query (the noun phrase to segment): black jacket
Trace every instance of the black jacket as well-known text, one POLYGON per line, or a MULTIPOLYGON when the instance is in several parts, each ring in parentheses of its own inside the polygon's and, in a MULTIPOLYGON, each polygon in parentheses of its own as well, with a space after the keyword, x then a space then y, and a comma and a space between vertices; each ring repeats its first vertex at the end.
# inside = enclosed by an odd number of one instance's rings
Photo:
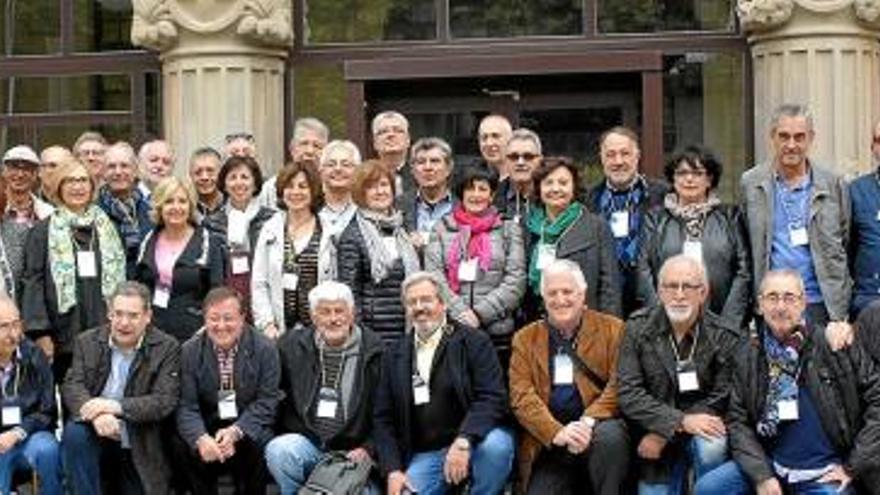
MULTIPOLYGON (((800 354, 802 366, 800 385, 807 387, 816 406, 822 427, 832 445, 842 458, 846 469, 861 485, 862 493, 880 494, 880 375, 875 364, 859 343, 836 352, 830 351, 824 335, 824 328, 813 328, 800 354)), ((756 483, 773 475, 772 461, 767 454, 770 448, 769 440, 758 437, 755 427, 763 413, 769 380, 767 363, 761 337, 755 337, 741 346, 735 362, 730 409, 728 416, 729 442, 732 455, 751 480, 756 483)))
MULTIPOLYGON (((201 305, 204 298, 210 290, 223 284, 226 271, 226 258, 221 239, 198 226, 175 263, 172 276, 172 288, 167 307, 163 308, 153 305, 153 324, 183 342, 190 338, 204 324, 201 305)), ((135 280, 144 284, 153 292, 159 280, 159 275, 155 257, 155 248, 160 230, 154 230, 144 239, 135 269, 135 280)))
MULTIPOLYGON (((20 354, 17 358, 16 375, 7 380, 6 389, 6 396, 11 397, 16 394, 14 382, 18 381, 16 405, 20 407, 21 419, 20 426, 28 435, 41 431, 54 431, 57 416, 53 374, 51 366, 42 351, 28 339, 24 338, 19 345, 18 350, 20 354)), ((0 431, 6 431, 16 427, 3 425, 0 431)))
MULTIPOLYGON (((708 308, 716 314, 730 319, 733 325, 744 326, 751 316, 751 266, 748 236, 744 219, 739 208, 733 205, 720 205, 712 210, 706 218, 701 240, 702 252, 710 288, 708 308)), ((687 237, 683 221, 669 212, 665 207, 651 212, 646 216, 641 228, 640 251, 638 261, 638 276, 637 280, 638 304, 644 307, 652 306, 658 303, 656 290, 658 273, 665 260, 681 253, 687 237)))
MULTIPOLYGON (((446 367, 446 371, 452 374, 457 393, 455 397, 431 398, 442 401, 457 401, 466 414, 462 419, 458 434, 469 437, 475 446, 492 428, 497 427, 507 413, 507 393, 498 359, 489 337, 485 333, 456 323, 448 325, 434 356, 432 374, 440 367, 446 367)), ((374 438, 379 464, 384 475, 396 470, 404 470, 413 455, 411 432, 413 407, 412 375, 414 354, 414 336, 410 331, 384 354, 382 378, 376 396, 374 415, 374 438)))
MULTIPOLYGON (((227 236, 228 226, 228 216, 226 208, 222 207, 214 213, 204 218, 202 225, 210 231, 223 239, 223 245, 227 258, 229 249, 227 236)), ((258 212, 251 221, 248 227, 248 240, 251 251, 249 254, 249 265, 252 265, 253 257, 253 250, 257 243, 257 239, 260 231, 264 223, 274 215, 275 211, 269 208, 261 207, 258 212)))
MULTIPOLYGON (((305 436, 318 446, 322 444, 314 424, 314 418, 310 413, 317 403, 321 377, 320 365, 314 327, 309 327, 299 331, 286 332, 278 342, 281 365, 281 387, 284 397, 279 408, 278 433, 298 433, 305 436)), ((372 416, 375 397, 381 374, 383 343, 377 335, 368 329, 361 327, 360 353, 357 363, 358 371, 354 388, 357 392, 356 401, 352 405, 348 420, 337 434, 326 442, 323 449, 338 450, 350 450, 367 444, 372 428, 372 416)))
MULTIPOLYGON (((278 402, 281 396, 279 389, 280 369, 278 355, 273 342, 247 325, 240 337, 234 363, 233 379, 238 417, 233 423, 256 444, 262 447, 273 437, 273 428, 278 402)), ((196 440, 203 434, 214 434, 220 426, 218 407, 218 392, 220 385, 218 362, 212 342, 204 330, 196 334, 183 345, 181 360, 181 395, 176 417, 178 432, 190 448, 195 449, 196 440)))

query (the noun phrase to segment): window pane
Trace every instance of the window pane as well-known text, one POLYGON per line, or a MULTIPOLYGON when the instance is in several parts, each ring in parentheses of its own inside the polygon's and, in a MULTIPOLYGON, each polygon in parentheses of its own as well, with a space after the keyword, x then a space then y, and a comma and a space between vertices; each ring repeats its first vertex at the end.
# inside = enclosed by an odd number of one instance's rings
POLYGON ((26 1, 3 1, 0 11, 0 49, 3 55, 49 54, 60 52, 60 3, 56 0, 28 0, 26 1))
POLYGON ((132 5, 131 0, 76 0, 74 7, 75 51, 81 52, 105 51, 134 49, 130 40, 130 36, 132 13, 132 5))
POLYGON ((471 37, 494 38, 543 35, 577 35, 582 33, 582 0, 504 0, 488 2, 477 0, 449 0, 450 10, 450 25, 452 36, 464 38, 471 37))
POLYGON ((311 116, 319 119, 328 126, 334 139, 344 137, 346 133, 346 89, 341 66, 335 65, 303 65, 293 69, 293 113, 294 118, 311 116))
POLYGON ((0 87, 4 93, 2 113, 33 113, 100 110, 128 110, 130 106, 130 81, 128 75, 96 75, 94 76, 48 77, 3 78, 0 87), (13 102, 10 109, 9 101, 13 102))
POLYGON ((149 72, 145 74, 145 122, 145 133, 149 136, 162 136, 161 119, 161 75, 157 72, 149 72))
POLYGON ((606 33, 620 33, 695 30, 710 31, 726 30, 731 31, 735 29, 732 0, 598 0, 598 22, 600 31, 606 33))
POLYGON ((305 40, 306 44, 395 40, 424 40, 436 38, 435 13, 434 0, 306 0, 306 15, 305 40))
MULTIPOLYGON (((79 135, 84 132, 91 130, 100 132, 111 142, 122 140, 130 140, 132 125, 126 124, 72 125, 51 125, 31 127, 26 129, 20 126, 8 126, 6 135, 7 139, 5 146, 10 147, 16 144, 26 144, 34 148, 37 152, 51 145, 60 145, 71 148, 79 135)), ((2 140, 4 127, 0 127, 0 140, 2 140)))

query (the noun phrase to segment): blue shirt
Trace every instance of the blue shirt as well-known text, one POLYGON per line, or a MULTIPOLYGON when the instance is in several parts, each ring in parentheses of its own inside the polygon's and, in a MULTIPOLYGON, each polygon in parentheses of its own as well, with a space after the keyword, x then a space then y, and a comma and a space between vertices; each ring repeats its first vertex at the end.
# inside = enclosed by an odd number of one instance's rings
MULTIPOLYGON (((101 397, 118 401, 124 398, 126 385, 129 377, 130 369, 136 353, 137 348, 126 351, 121 349, 114 344, 111 337, 110 345, 111 353, 111 368, 110 373, 102 391, 101 397)), ((120 420, 121 424, 120 433, 122 448, 130 448, 130 442, 126 426, 124 421, 120 420)))
POLYGON ((416 201, 417 223, 417 230, 420 232, 425 232, 433 230, 434 225, 441 219, 448 214, 452 212, 453 206, 453 200, 451 194, 447 193, 446 196, 435 203, 429 203, 423 200, 419 194, 416 201))
POLYGON ((841 464, 841 460, 835 451, 823 428, 814 402, 809 391, 806 387, 800 386, 798 392, 798 420, 780 422, 779 434, 772 451, 773 460, 785 468, 799 470, 821 469, 831 464, 841 464))
POLYGON ((777 175, 774 184, 774 208, 773 229, 770 258, 770 269, 791 269, 799 272, 804 282, 806 298, 809 303, 815 303, 822 302, 822 296, 815 270, 809 244, 798 246, 793 245, 791 241, 791 232, 795 229, 803 228, 808 230, 810 205, 813 189, 811 174, 807 174, 806 179, 800 184, 790 189, 782 178, 777 175))

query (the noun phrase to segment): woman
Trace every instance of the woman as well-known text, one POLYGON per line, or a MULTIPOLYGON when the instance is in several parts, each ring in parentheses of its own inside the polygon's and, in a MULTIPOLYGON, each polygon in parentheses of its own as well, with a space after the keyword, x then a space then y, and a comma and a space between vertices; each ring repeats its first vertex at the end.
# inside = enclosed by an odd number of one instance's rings
POLYGON ((53 361, 56 382, 60 384, 71 362, 73 339, 81 332, 106 322, 106 299, 120 282, 125 280, 125 253, 115 227, 109 217, 93 202, 96 186, 85 165, 73 158, 59 166, 56 196, 59 200, 58 207, 50 217, 37 224, 29 233, 25 258, 21 303, 23 320, 29 335, 53 361))
POLYGON ((313 168, 299 164, 288 164, 278 175, 275 184, 279 210, 263 227, 256 242, 254 252, 254 263, 251 282, 253 315, 256 327, 268 337, 276 339, 290 329, 311 324, 308 297, 310 291, 320 281, 328 278, 330 260, 330 240, 317 214, 322 204, 321 184, 313 168))
POLYGON ((425 269, 442 274, 448 290, 450 314, 471 327, 488 330, 502 361, 502 369, 507 369, 514 324, 513 316, 525 292, 525 258, 521 227, 514 221, 505 221, 493 205, 499 182, 497 173, 492 168, 470 167, 464 171, 454 192, 458 201, 452 212, 438 223, 425 253, 425 269))
POLYGON ((352 196, 359 209, 354 218, 340 236, 338 244, 337 268, 338 280, 351 288, 354 295, 360 323, 377 333, 387 345, 402 337, 405 326, 405 313, 401 298, 401 284, 407 275, 420 269, 419 258, 403 226, 403 215, 394 208, 395 188, 394 176, 377 160, 369 160, 361 165, 355 174, 352 196))
POLYGON ((699 146, 689 146, 673 157, 663 171, 674 189, 665 196, 664 208, 655 210, 648 214, 643 225, 638 264, 637 291, 639 303, 644 306, 656 304, 657 300, 656 287, 658 271, 667 258, 682 253, 691 255, 704 262, 709 280, 709 309, 716 314, 728 317, 732 323, 742 327, 750 316, 751 276, 746 225, 740 209, 733 205, 723 205, 715 192, 721 178, 722 166, 711 152, 699 146))
POLYGON ((589 211, 576 198, 580 197, 578 169, 568 157, 550 157, 543 159, 533 178, 537 204, 530 209, 527 227, 530 235, 528 251, 529 257, 527 311, 533 320, 544 312, 538 305, 541 300, 540 294, 541 270, 556 258, 569 259, 579 264, 587 281, 587 304, 592 309, 619 317, 622 311, 619 276, 614 244, 610 231, 602 219, 589 211))
POLYGON ((175 337, 182 343, 194 334, 203 324, 201 302, 212 288, 222 285, 224 280, 226 261, 221 239, 197 224, 196 195, 190 183, 176 177, 168 177, 158 183, 152 195, 153 204, 150 216, 156 227, 148 233, 141 246, 135 269, 135 279, 145 284, 152 292, 153 323, 159 328, 175 337))
POLYGON ((246 301, 246 307, 250 307, 249 298, 253 249, 262 226, 274 213, 271 209, 262 207, 256 196, 262 186, 262 175, 259 165, 253 158, 240 156, 230 156, 223 165, 218 176, 218 183, 227 200, 223 208, 205 218, 204 225, 210 230, 223 238, 229 266, 226 283, 238 291, 246 301))

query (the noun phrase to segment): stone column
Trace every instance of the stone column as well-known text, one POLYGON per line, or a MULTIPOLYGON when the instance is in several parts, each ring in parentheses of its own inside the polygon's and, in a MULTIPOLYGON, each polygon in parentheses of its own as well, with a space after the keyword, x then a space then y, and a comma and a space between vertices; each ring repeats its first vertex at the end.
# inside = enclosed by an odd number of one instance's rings
POLYGON ((207 145, 221 148, 227 133, 248 132, 255 136, 258 158, 267 175, 282 165, 285 152, 284 133, 284 83, 285 63, 293 36, 291 25, 292 0, 133 0, 134 12, 131 37, 134 44, 159 51, 162 64, 162 102, 164 135, 177 152, 176 174, 185 173, 189 156, 197 148, 207 145))
POLYGON ((880 115, 880 0, 738 0, 738 12, 743 27, 749 36, 753 65, 755 124, 755 156, 760 163, 769 155, 767 135, 769 118, 776 105, 789 102, 808 104, 814 114, 816 134, 812 157, 847 175, 871 168, 870 144, 872 124, 880 115))

